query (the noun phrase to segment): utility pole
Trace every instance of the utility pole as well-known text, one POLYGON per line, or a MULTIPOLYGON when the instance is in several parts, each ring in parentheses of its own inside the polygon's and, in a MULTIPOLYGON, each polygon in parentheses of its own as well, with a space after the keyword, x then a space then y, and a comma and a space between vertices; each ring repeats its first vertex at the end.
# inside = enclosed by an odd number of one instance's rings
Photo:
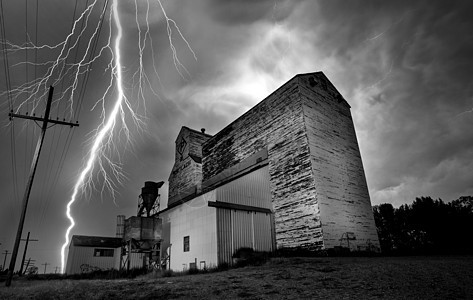
POLYGON ((13 275, 21 237, 26 214, 29 197, 31 190, 34 177, 36 170, 39 157, 43 143, 48 124, 49 123, 73 126, 78 126, 78 123, 73 123, 56 120, 50 120, 49 117, 54 88, 50 86, 48 98, 46 106, 44 118, 32 116, 15 114, 12 111, 9 115, 11 119, 16 117, 38 121, 43 121, 40 137, 37 144, 33 158, 28 181, 23 199, 21 216, 19 223, 16 237, 6 281, 5 286, 10 286, 13 275))
POLYGON ((20 267, 19 274, 19 276, 22 276, 23 270, 23 266, 24 264, 27 251, 27 249, 29 241, 39 241, 36 239, 29 239, 30 235, 30 232, 28 232, 27 239, 21 239, 21 241, 26 241, 24 252, 22 260, 20 267))
POLYGON ((5 255, 3 265, 3 269, 5 269, 5 265, 7 256, 8 254, 12 254, 7 251, 9 250, 5 250, 3 254, 5 255))
POLYGON ((46 269, 47 265, 51 265, 49 263, 45 263, 40 265, 44 265, 45 266, 44 271, 44 275, 46 273, 46 269))
POLYGON ((26 265, 23 275, 26 274, 27 271, 30 265, 31 262, 31 266, 34 266, 35 260, 33 260, 30 258, 29 258, 26 264, 26 265))

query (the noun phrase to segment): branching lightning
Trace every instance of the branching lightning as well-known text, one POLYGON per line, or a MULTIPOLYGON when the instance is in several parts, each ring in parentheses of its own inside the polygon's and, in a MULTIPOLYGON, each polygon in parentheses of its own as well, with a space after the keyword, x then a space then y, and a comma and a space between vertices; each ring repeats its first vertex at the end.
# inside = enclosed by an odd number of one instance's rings
MULTIPOLYGON (((94 174, 100 174, 103 181, 102 191, 107 190, 114 196, 117 185, 122 183, 124 178, 121 165, 121 158, 113 160, 109 153, 116 149, 116 137, 122 135, 129 143, 131 132, 127 126, 127 119, 131 119, 135 126, 141 129, 144 125, 144 118, 133 109, 136 105, 129 102, 124 84, 124 66, 122 60, 123 56, 121 44, 124 34, 124 29, 120 19, 118 0, 112 0, 108 20, 108 36, 103 46, 97 49, 97 42, 101 32, 103 22, 106 18, 109 0, 103 0, 99 21, 95 23, 92 19, 94 8, 98 7, 98 0, 93 0, 72 23, 71 30, 64 40, 54 45, 37 45, 30 41, 20 46, 8 41, 1 41, 10 53, 33 50, 52 51, 60 52, 54 59, 42 62, 21 62, 12 67, 23 64, 39 66, 46 70, 42 76, 0 94, 11 93, 17 112, 28 104, 33 106, 32 113, 37 110, 43 98, 47 95, 49 85, 58 85, 62 83, 65 87, 59 95, 55 95, 54 103, 67 103, 63 113, 72 119, 77 116, 77 97, 81 102, 80 84, 89 73, 93 63, 109 55, 106 70, 110 75, 107 84, 101 97, 95 103, 91 109, 101 108, 101 122, 93 132, 89 142, 91 146, 77 180, 74 185, 71 197, 66 207, 66 217, 71 222, 64 235, 65 241, 61 248, 61 272, 65 272, 65 250, 69 242, 71 231, 76 224, 72 214, 72 206, 82 192, 86 191, 87 187, 94 186, 93 180, 94 174), (87 44, 80 57, 71 62, 81 44, 87 44), (111 112, 106 109, 106 101, 114 94, 111 112)), ((138 0, 135 0, 136 22, 138 33, 138 52, 139 64, 138 69, 133 75, 133 87, 137 89, 136 100, 145 102, 145 84, 152 93, 159 97, 156 87, 152 86, 149 76, 145 71, 144 52, 147 46, 151 48, 154 76, 161 82, 155 65, 149 21, 150 0, 146 0, 145 30, 141 30, 139 22, 138 0)), ((156 0, 156 5, 163 15, 166 25, 169 45, 175 68, 182 78, 188 78, 190 73, 180 61, 173 40, 173 30, 177 33, 177 37, 185 43, 195 60, 196 55, 175 21, 168 16, 160 0, 156 0)))
MULTIPOLYGON (((109 180, 108 176, 102 163, 102 159, 106 160, 112 171, 115 178, 119 179, 123 176, 121 172, 120 165, 115 163, 105 155, 104 149, 113 145, 112 135, 108 133, 113 131, 118 117, 120 117, 122 126, 120 130, 124 131, 128 141, 129 139, 129 131, 126 125, 124 105, 132 116, 132 118, 138 126, 142 123, 141 118, 134 112, 130 103, 124 93, 120 43, 123 34, 123 30, 119 15, 118 6, 118 0, 113 0, 112 4, 111 17, 117 30, 117 34, 115 38, 112 60, 109 65, 112 71, 108 88, 100 102, 103 104, 105 96, 112 87, 114 80, 118 93, 113 109, 107 119, 105 119, 105 113, 102 123, 97 130, 91 150, 85 167, 82 171, 74 187, 74 190, 70 200, 67 205, 66 214, 71 223, 66 232, 65 237, 65 242, 61 249, 61 269, 64 274, 65 258, 65 249, 69 241, 70 232, 75 224, 71 214, 71 206, 75 201, 80 189, 85 185, 91 182, 91 174, 95 163, 97 160, 101 172, 104 178, 104 184, 108 187, 112 194, 114 193, 113 181, 109 180)), ((139 51, 138 90, 138 96, 144 99, 143 88, 143 82, 149 83, 149 79, 144 71, 143 54, 147 39, 149 38, 152 45, 152 40, 150 36, 149 19, 149 1, 147 1, 146 18, 146 30, 142 39, 142 32, 138 20, 138 9, 137 0, 135 0, 136 18, 136 22, 139 33, 138 47, 139 51)), ((178 73, 184 78, 181 68, 189 75, 191 75, 179 60, 172 39, 172 27, 176 29, 180 37, 186 44, 195 59, 197 59, 195 54, 190 45, 181 32, 175 21, 168 17, 161 2, 157 0, 166 20, 168 37, 175 67, 178 73)), ((156 76, 160 80, 154 64, 154 52, 153 54, 153 66, 156 76)), ((109 36, 109 41, 106 47, 110 47, 111 36, 109 36)), ((157 95, 156 91, 151 87, 153 94, 157 95)))
POLYGON ((92 171, 94 163, 100 151, 107 133, 113 130, 116 123, 116 119, 119 112, 123 116, 123 109, 122 105, 126 98, 123 91, 122 80, 122 70, 120 48, 120 43, 122 36, 122 28, 118 14, 117 1, 115 0, 112 5, 112 13, 114 22, 117 29, 117 35, 115 39, 114 51, 115 49, 112 72, 112 76, 116 76, 118 95, 113 108, 105 123, 103 122, 99 128, 98 132, 94 139, 94 142, 90 151, 90 154, 85 167, 80 174, 79 178, 74 187, 73 193, 70 200, 67 205, 66 214, 71 223, 69 227, 67 228, 65 236, 65 242, 61 249, 61 268, 63 274, 64 272, 65 249, 69 241, 69 236, 70 232, 74 226, 75 222, 71 214, 71 206, 75 201, 79 190, 90 177, 88 174, 92 171))

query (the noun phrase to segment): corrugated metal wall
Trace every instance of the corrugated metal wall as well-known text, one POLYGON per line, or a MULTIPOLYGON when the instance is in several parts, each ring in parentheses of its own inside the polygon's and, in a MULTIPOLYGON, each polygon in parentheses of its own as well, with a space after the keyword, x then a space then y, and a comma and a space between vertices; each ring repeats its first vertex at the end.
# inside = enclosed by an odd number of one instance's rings
MULTIPOLYGON (((255 212, 223 208, 217 208, 217 237, 218 263, 232 263, 232 256, 239 248, 246 247, 252 248, 256 251, 273 251, 275 247, 274 225, 272 221, 272 213, 255 212)), ((216 201, 256 207, 266 208, 272 210, 268 165, 256 170, 226 184, 216 189, 216 201)))
POLYGON ((271 197, 269 181, 268 165, 263 167, 245 175, 217 188, 217 201, 257 207, 267 208, 272 210, 271 197))
POLYGON ((93 268, 98 268, 102 270, 105 270, 117 268, 116 263, 116 258, 120 252, 120 248, 115 249, 111 248, 97 247, 81 247, 71 246, 69 251, 66 269, 66 274, 74 274, 82 272, 81 267, 83 265, 87 265, 93 268), (114 249, 114 257, 94 257, 94 249, 114 249))
POLYGON ((275 238, 272 234, 273 226, 271 218, 273 214, 265 213, 257 213, 253 212, 254 236, 254 250, 259 251, 274 251, 275 238))
POLYGON ((232 222, 231 217, 231 212, 233 211, 227 209, 217 208, 217 242, 218 260, 218 264, 227 263, 231 263, 232 261, 233 248, 232 245, 232 230, 231 226, 232 222))
POLYGON ((65 270, 66 274, 73 274, 72 270, 72 266, 74 265, 75 256, 74 254, 76 246, 75 248, 72 244, 73 243, 71 243, 69 247, 67 259, 66 266, 65 270))
POLYGON ((274 236, 272 233, 273 228, 272 221, 272 214, 268 213, 252 212, 226 209, 222 208, 217 208, 217 237, 218 259, 219 264, 225 263, 232 264, 232 256, 239 248, 246 247, 252 248, 256 251, 265 251, 270 252, 274 250, 274 236))
MULTIPOLYGON (((147 253, 139 253, 133 252, 129 255, 130 259, 130 269, 137 268, 142 268, 144 265, 144 257, 150 255, 147 253)), ((124 255, 122 259, 122 269, 125 269, 125 271, 128 267, 128 263, 127 258, 128 260, 128 255, 124 255)), ((148 264, 148 262, 145 263, 148 264)))
POLYGON ((234 251, 240 248, 246 247, 253 248, 254 234, 252 219, 252 213, 247 211, 231 210, 232 216, 233 245, 234 251))

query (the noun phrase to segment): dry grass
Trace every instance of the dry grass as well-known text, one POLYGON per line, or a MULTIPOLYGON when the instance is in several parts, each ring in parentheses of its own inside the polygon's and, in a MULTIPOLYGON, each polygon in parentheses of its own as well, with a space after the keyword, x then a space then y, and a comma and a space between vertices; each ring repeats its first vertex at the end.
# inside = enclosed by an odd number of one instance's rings
POLYGON ((159 278, 149 275, 142 276, 135 279, 103 280, 18 280, 13 282, 11 288, 0 285, 0 299, 162 299, 233 299, 237 298, 256 299, 380 299, 473 299, 473 256, 444 256, 442 257, 373 257, 289 258, 275 258, 261 266, 247 267, 206 274, 159 278))

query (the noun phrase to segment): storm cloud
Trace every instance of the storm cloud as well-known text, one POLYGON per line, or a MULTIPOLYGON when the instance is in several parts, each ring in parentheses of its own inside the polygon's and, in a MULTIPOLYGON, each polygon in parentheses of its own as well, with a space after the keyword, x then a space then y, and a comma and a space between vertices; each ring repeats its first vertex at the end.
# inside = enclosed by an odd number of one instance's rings
MULTIPOLYGON (((120 160, 126 177, 116 183, 117 193, 114 201, 109 194, 101 192, 101 177, 96 178, 96 188, 81 196, 73 211, 77 221, 73 234, 114 236, 116 214, 135 215, 138 195, 145 180, 166 181, 173 165, 174 143, 181 126, 206 129, 209 134, 216 133, 298 73, 323 71, 350 104, 366 173, 372 204, 391 203, 396 206, 411 202, 418 196, 429 196, 447 201, 473 194, 473 78, 473 20, 470 15, 473 8, 471 1, 243 1, 179 0, 162 2, 168 16, 176 22, 195 53, 197 60, 174 28, 172 40, 180 60, 188 71, 183 77, 175 70, 164 17, 157 3, 150 2, 150 36, 153 40, 153 50, 145 50, 145 68, 156 94, 146 91, 146 103, 134 103, 146 123, 144 131, 133 129, 133 143, 119 146, 113 157, 120 160), (156 67, 159 78, 153 73, 156 67)), ((44 244, 30 248, 38 262, 57 263, 59 250, 67 223, 64 217, 64 208, 87 151, 87 134, 99 124, 99 112, 90 110, 103 91, 106 77, 104 61, 94 64, 79 122, 81 126, 76 131, 59 180, 51 193, 46 193, 47 201, 32 197, 30 211, 41 211, 28 220, 24 231, 32 231, 44 244)), ((0 226, 9 229, 0 234, 0 241, 6 249, 12 244, 19 215, 19 202, 13 195, 11 172, 10 134, 8 120, 2 123, 1 172, 2 192, 0 226)), ((41 1, 39 25, 42 42, 56 42, 63 39, 70 25, 74 5, 61 1, 41 1), (58 15, 51 12, 53 6, 63 12, 58 15)), ((137 50, 138 33, 133 2, 119 1, 125 27, 123 46, 127 91, 132 100, 136 92, 133 75, 138 65, 137 50)), ((6 34, 16 43, 21 43, 24 36, 24 5, 5 5, 6 34)), ((138 4, 140 29, 147 29, 143 16, 148 4, 141 0, 138 4)), ((22 152, 17 156, 19 171, 23 172, 27 155, 22 152)), ((17 85, 25 81, 13 67, 13 80, 17 85)), ((44 176, 40 175, 35 183, 41 190, 44 176)), ((162 196, 165 207, 167 193, 165 184, 162 196)), ((44 164, 38 174, 47 174, 44 164)), ((23 59, 24 54, 18 53, 17 61, 23 59)), ((3 92, 6 86, 3 80, 0 86, 3 92)), ((29 16, 34 19, 34 10, 29 16)))

